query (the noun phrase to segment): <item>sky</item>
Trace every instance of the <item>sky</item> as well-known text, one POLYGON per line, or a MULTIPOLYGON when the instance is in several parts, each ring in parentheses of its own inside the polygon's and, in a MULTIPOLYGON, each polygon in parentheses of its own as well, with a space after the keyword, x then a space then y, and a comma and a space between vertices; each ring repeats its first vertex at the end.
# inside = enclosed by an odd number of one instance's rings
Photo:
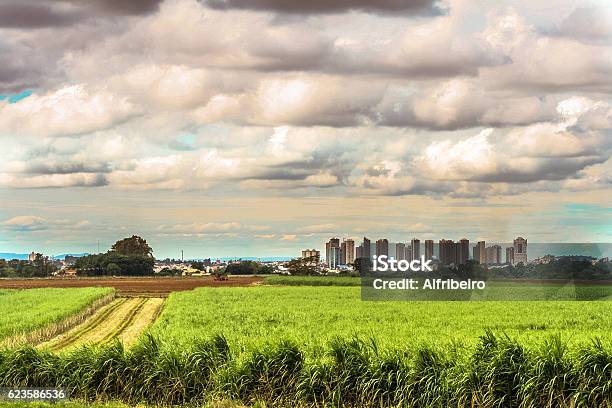
POLYGON ((157 257, 184 257, 297 256, 304 248, 322 249, 331 236, 409 241, 412 237, 482 240, 505 243, 520 235, 532 242, 612 242, 612 6, 603 1, 554 1, 377 0, 301 1, 271 0, 56 0, 0 0, 0 252, 77 253, 108 249, 116 240, 136 233, 149 241, 157 257))

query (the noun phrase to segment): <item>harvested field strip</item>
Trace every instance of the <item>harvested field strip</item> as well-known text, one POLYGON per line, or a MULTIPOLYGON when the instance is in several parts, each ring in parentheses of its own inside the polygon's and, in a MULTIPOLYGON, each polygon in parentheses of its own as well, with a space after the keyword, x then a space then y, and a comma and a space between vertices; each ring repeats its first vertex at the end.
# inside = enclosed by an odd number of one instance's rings
POLYGON ((123 320, 112 330, 108 332, 106 336, 99 343, 106 343, 111 340, 117 337, 127 329, 133 322, 135 318, 141 311, 146 303, 147 303, 148 299, 144 298, 140 298, 139 302, 134 308, 130 310, 128 314, 124 316, 123 320))
POLYGON ((43 346, 47 345, 51 351, 57 351, 76 341, 80 338, 86 335, 95 329, 103 321, 118 308, 128 301, 122 298, 116 300, 101 310, 82 325, 69 332, 64 336, 60 337, 58 342, 52 341, 48 344, 43 344, 43 346))
POLYGON ((87 288, 71 289, 52 288, 48 289, 20 290, 4 290, 0 292, 0 344, 11 346, 22 342, 35 343, 40 342, 49 333, 53 334, 55 326, 65 330, 63 322, 84 311, 103 298, 112 294, 113 290, 109 288, 87 288))
POLYGON ((129 346, 135 343, 138 338, 157 318, 161 312, 164 304, 165 304, 165 298, 149 298, 148 300, 140 312, 129 326, 124 330, 117 337, 124 345, 129 346))
POLYGON ((81 325, 46 343, 42 344, 38 347, 51 351, 64 351, 85 344, 105 344, 116 338, 127 344, 133 344, 138 337, 158 316, 165 299, 159 298, 120 298, 105 308, 101 309, 98 313, 81 325))
POLYGON ((115 293, 113 292, 95 301, 89 306, 80 312, 69 316, 60 321, 21 335, 12 337, 2 342, 3 346, 13 347, 22 344, 39 344, 49 340, 81 324, 115 299, 115 293))
POLYGON ((113 278, 103 277, 95 278, 89 277, 65 278, 6 279, 0 279, 0 289, 52 288, 91 288, 114 288, 119 296, 138 296, 142 294, 158 297, 167 296, 170 292, 187 291, 201 287, 235 287, 250 286, 262 282, 263 278, 258 276, 238 277, 230 276, 228 281, 217 281, 211 276, 204 277, 170 277, 166 278, 152 277, 131 277, 113 278))
POLYGON ((137 298, 129 299, 104 319, 98 323, 94 330, 92 330, 87 334, 78 338, 77 340, 67 345, 63 350, 71 349, 84 344, 97 344, 103 341, 106 336, 117 328, 117 327, 133 309, 137 307, 141 300, 142 299, 137 298))

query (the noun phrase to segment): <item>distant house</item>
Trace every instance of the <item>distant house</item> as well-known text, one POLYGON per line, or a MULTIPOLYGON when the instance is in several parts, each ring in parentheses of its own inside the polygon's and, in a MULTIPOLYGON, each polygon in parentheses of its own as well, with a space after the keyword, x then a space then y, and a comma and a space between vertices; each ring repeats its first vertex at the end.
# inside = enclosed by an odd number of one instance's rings
POLYGON ((77 274, 77 270, 74 268, 67 268, 62 270, 62 274, 65 276, 76 276, 77 274))

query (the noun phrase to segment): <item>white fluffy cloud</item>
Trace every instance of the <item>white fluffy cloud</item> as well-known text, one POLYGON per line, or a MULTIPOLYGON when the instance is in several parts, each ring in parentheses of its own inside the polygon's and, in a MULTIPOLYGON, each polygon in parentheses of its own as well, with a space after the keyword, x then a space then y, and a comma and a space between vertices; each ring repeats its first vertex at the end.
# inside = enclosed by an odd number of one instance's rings
POLYGON ((0 134, 11 136, 18 135, 26 135, 49 136, 80 135, 106 129, 124 121, 136 115, 138 111, 136 107, 124 97, 111 93, 104 89, 92 90, 83 85, 73 85, 43 94, 34 94, 17 103, 1 103, 0 108, 0 134))
POLYGON ((168 0, 144 5, 135 12, 111 12, 92 7, 97 22, 83 17, 65 24, 44 24, 33 30, 11 28, 3 31, 0 52, 13 57, 0 70, 0 89, 13 89, 16 83, 34 87, 34 94, 14 104, 0 99, 0 142, 9 159, 0 163, 0 185, 9 188, 96 187, 125 189, 220 190, 240 195, 248 192, 342 194, 496 195, 541 188, 547 182, 553 188, 585 188, 589 179, 594 189, 607 185, 609 167, 603 164, 610 152, 612 64, 607 29, 598 10, 579 8, 567 15, 556 14, 544 22, 533 19, 526 10, 486 6, 486 13, 462 1, 449 1, 448 14, 392 17, 376 12, 373 4, 345 2, 338 12, 297 10, 279 11, 276 7, 247 6, 243 3, 214 8, 194 0, 168 0), (35 43, 42 51, 28 70, 24 57, 35 43), (287 14, 308 14, 308 18, 295 19, 287 14))

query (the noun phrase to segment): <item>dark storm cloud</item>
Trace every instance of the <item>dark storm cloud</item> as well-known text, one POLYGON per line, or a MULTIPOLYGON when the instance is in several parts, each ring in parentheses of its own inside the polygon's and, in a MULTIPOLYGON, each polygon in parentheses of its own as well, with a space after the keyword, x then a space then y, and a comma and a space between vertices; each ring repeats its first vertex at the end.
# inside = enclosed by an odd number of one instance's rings
POLYGON ((139 15, 146 14, 157 11, 162 0, 69 0, 72 4, 96 8, 101 11, 116 15, 139 15))
POLYGON ((589 156, 566 158, 557 158, 541 159, 536 169, 528 169, 524 170, 509 166, 507 169, 503 167, 497 172, 480 176, 467 178, 469 180, 490 183, 529 183, 546 180, 551 181, 560 181, 571 177, 575 177, 577 173, 587 167, 597 164, 603 163, 609 158, 609 154, 600 156, 589 156))
POLYGON ((108 185, 108 181, 105 175, 103 174, 96 174, 96 178, 89 180, 80 180, 73 184, 73 186, 92 187, 100 187, 108 185))
POLYGON ((56 26, 65 26, 73 24, 83 17, 80 12, 72 11, 61 11, 55 8, 49 3, 9 2, 0 4, 0 27, 11 28, 38 28, 56 26))
POLYGON ((279 180, 296 181, 305 179, 313 173, 310 172, 288 168, 283 169, 271 170, 266 170, 254 176, 247 177, 244 179, 261 180, 279 180))
POLYGON ((111 170, 110 165, 106 163, 69 163, 33 163, 28 166, 25 172, 31 174, 43 174, 47 175, 54 174, 92 173, 109 173, 111 170))
POLYGON ((277 164, 268 165, 258 173, 240 178, 244 180, 292 181, 301 181, 305 180, 309 177, 317 175, 324 171, 336 177, 342 183, 346 180, 356 163, 347 158, 337 157, 339 153, 325 152, 315 152, 312 157, 301 160, 290 161, 277 164))
POLYGON ((320 14, 339 13, 351 11, 361 11, 380 14, 417 15, 440 15, 442 11, 436 1, 428 0, 338 0, 332 1, 324 0, 204 0, 202 1, 213 9, 244 9, 258 11, 267 11, 291 14, 320 14))
POLYGON ((28 0, 21 1, 10 0, 0 3, 0 28, 14 28, 18 29, 56 27, 70 26, 92 17, 126 16, 147 14, 157 10, 161 0, 73 0, 60 1, 28 0))

